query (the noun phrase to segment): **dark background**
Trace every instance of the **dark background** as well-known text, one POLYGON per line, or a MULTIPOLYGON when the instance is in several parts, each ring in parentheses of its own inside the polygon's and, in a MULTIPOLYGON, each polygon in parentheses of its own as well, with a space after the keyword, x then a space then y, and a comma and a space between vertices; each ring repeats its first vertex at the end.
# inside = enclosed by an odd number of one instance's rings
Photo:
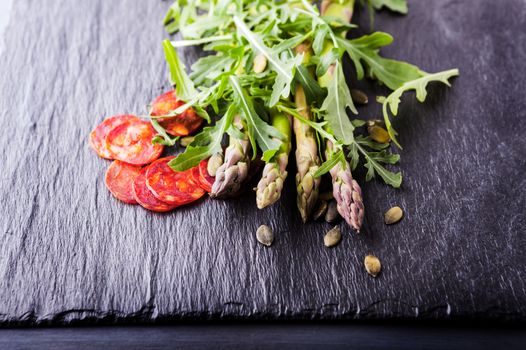
POLYGON ((380 322, 368 323, 336 323, 332 322, 284 323, 279 321, 270 323, 194 323, 165 326, 146 327, 122 326, 111 327, 53 328, 10 329, 0 331, 0 349, 58 349, 62 350, 91 349, 234 349, 355 349, 363 350, 392 349, 408 350, 419 349, 446 349, 450 350, 463 349, 522 349, 525 343, 526 333, 518 326, 481 327, 475 328, 465 325, 446 326, 442 325, 388 324, 380 322))
MULTIPOLYGON (((160 22, 169 3, 160 1, 46 1, 45 6, 31 0, 14 1, 4 36, 5 45, 0 57, 0 167, 0 320, 5 326, 80 324, 216 319, 300 319, 385 320, 522 321, 526 314, 526 270, 524 263, 526 216, 525 106, 526 2, 518 0, 411 1, 408 17, 383 12, 375 17, 375 29, 392 33, 396 43, 383 51, 385 56, 407 60, 430 72, 458 67, 462 75, 453 81, 453 87, 433 86, 425 105, 406 96, 395 125, 400 133, 404 185, 397 191, 376 181, 364 183, 362 174, 356 175, 364 191, 366 218, 364 231, 358 236, 343 225, 343 243, 331 250, 322 246, 323 233, 331 227, 323 222, 302 225, 296 210, 292 175, 280 203, 267 210, 257 211, 253 192, 231 201, 206 200, 163 216, 117 202, 104 187, 103 176, 108 164, 87 147, 88 132, 107 115, 126 113, 145 114, 148 101, 169 88, 160 40, 166 37, 160 22), (254 233, 259 224, 269 224, 278 235, 271 249, 257 245, 254 233), (370 252, 381 258, 383 273, 375 280, 363 271, 362 260, 370 252), (384 226, 382 215, 392 205, 400 205, 406 213, 400 225, 384 226)), ((386 91, 368 82, 355 83, 350 75, 348 81, 368 92, 370 100, 386 91)), ((378 104, 361 109, 362 118, 380 117, 378 104)), ((370 28, 367 14, 356 15, 363 32, 370 28)), ((195 59, 197 53, 185 49, 182 53, 188 63, 195 59)))

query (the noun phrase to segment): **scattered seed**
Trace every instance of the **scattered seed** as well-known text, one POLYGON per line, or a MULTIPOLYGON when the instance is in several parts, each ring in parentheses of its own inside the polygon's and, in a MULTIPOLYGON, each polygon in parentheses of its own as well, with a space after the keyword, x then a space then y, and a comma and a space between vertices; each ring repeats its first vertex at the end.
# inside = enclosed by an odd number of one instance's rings
POLYGON ((325 234, 324 239, 324 245, 327 247, 332 247, 336 245, 340 242, 341 238, 341 232, 339 227, 335 226, 325 234))
POLYGON ((187 147, 194 139, 194 137, 192 136, 184 136, 186 137, 182 137, 179 142, 182 147, 187 147))
POLYGON ((253 70, 255 74, 260 73, 264 71, 266 67, 267 63, 267 59, 264 54, 259 53, 261 54, 256 55, 253 62, 253 70))
POLYGON ((364 260, 365 269, 371 276, 376 277, 380 273, 381 269, 381 265, 380 260, 376 257, 372 255, 367 255, 364 260))
POLYGON ((318 199, 328 201, 334 198, 333 196, 333 192, 331 191, 328 191, 320 193, 318 199))
POLYGON ((328 204, 327 206, 327 201, 323 200, 319 200, 318 204, 315 210, 314 211, 313 216, 314 220, 317 220, 323 216, 324 216, 327 210, 328 204))
POLYGON ((368 103, 368 97, 363 91, 356 89, 351 89, 351 91, 350 91, 352 99, 355 103, 364 105, 368 103))
POLYGON ((401 208, 397 206, 390 208, 384 215, 384 219, 386 224, 388 225, 396 223, 401 220, 402 216, 403 216, 403 212, 401 208))
POLYGON ((338 220, 340 216, 337 209, 337 204, 335 200, 331 200, 328 204, 327 211, 325 215, 325 219, 328 223, 332 223, 338 220))
POLYGON ((217 170, 223 163, 223 157, 222 153, 216 153, 210 157, 207 167, 207 170, 210 176, 215 177, 217 170))
POLYGON ((270 246, 273 242, 274 238, 273 232, 269 227, 265 225, 262 225, 257 229, 256 234, 257 241, 266 246, 270 246))
POLYGON ((368 129, 369 136, 375 141, 379 142, 380 143, 386 143, 390 142, 390 137, 387 131, 382 127, 374 125, 375 126, 369 126, 368 129))

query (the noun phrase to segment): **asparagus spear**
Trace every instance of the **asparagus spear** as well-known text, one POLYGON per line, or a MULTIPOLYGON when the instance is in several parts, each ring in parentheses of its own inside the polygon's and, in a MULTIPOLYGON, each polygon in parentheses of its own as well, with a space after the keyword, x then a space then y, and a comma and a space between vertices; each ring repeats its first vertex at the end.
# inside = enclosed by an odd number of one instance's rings
MULTIPOLYGON (((338 18, 345 22, 351 22, 351 18, 352 18, 355 0, 346 0, 342 1, 336 0, 323 0, 320 6, 321 15, 325 16, 329 16, 333 17, 338 18)), ((324 75, 318 78, 318 82, 323 86, 327 86, 332 79, 332 74, 334 67, 334 65, 328 69, 328 70, 324 75)), ((334 47, 332 42, 328 41, 324 48, 324 53, 330 51, 334 47)), ((345 37, 345 32, 341 34, 345 37)))
POLYGON ((280 198, 284 182, 288 174, 286 170, 289 155, 291 147, 291 124, 290 117, 284 114, 275 112, 273 111, 271 115, 271 124, 279 131, 283 134, 284 138, 283 143, 279 150, 271 161, 270 161, 264 166, 262 177, 257 186, 256 191, 256 200, 258 208, 262 209, 274 203, 280 198))
MULTIPOLYGON (((297 167, 296 181, 297 191, 297 205, 303 221, 306 222, 316 203, 318 198, 320 178, 313 177, 319 167, 320 161, 318 155, 318 150, 315 132, 311 127, 301 122, 295 118, 293 122, 293 127, 296 140, 296 150, 295 154, 297 167)), ((295 101, 297 109, 304 119, 312 120, 311 112, 306 99, 305 93, 301 84, 296 84, 295 101)), ((310 47, 304 43, 295 48, 297 52, 304 53, 304 62, 308 61, 311 54, 310 47)))
MULTIPOLYGON (((330 171, 332 179, 333 191, 333 195, 337 203, 337 207, 338 211, 348 224, 358 232, 360 231, 364 216, 364 207, 361 188, 357 182, 353 179, 349 162, 345 161, 336 164, 330 171)), ((330 141, 326 141, 326 154, 328 160, 335 149, 330 141)))
MULTIPOLYGON (((216 171, 216 177, 210 195, 213 198, 223 197, 235 194, 246 179, 248 175, 248 171, 250 166, 250 158, 249 153, 251 149, 251 146, 248 138, 240 139, 230 135, 229 144, 225 151, 224 162, 216 171)), ((241 130, 242 128, 241 122, 239 117, 236 117, 234 123, 237 128, 241 130)))
MULTIPOLYGON (((346 161, 337 163, 330 171, 333 187, 333 195, 337 202, 337 207, 338 211, 348 224, 358 232, 360 231, 364 215, 364 208, 361 189, 357 182, 353 179, 350 164, 346 161)), ((333 16, 337 17, 349 23, 353 12, 354 0, 349 0, 342 2, 328 0, 324 0, 321 5, 321 9, 322 15, 333 16)), ((332 79, 334 69, 331 67, 324 76, 318 78, 321 87, 326 87, 332 79)), ((328 160, 334 151, 334 146, 328 139, 326 142, 326 156, 328 160)), ((331 50, 334 45, 330 41, 323 50, 327 52, 331 50)))

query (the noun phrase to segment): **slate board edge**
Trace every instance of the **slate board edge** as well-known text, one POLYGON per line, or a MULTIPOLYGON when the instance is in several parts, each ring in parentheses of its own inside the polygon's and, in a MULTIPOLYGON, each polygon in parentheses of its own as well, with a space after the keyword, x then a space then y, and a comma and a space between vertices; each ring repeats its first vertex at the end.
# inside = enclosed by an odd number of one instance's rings
POLYGON ((268 321, 364 321, 401 322, 491 322, 503 323, 514 322, 524 322, 523 314, 519 313, 507 313, 500 310, 491 310, 475 313, 447 314, 447 306, 439 306, 422 310, 417 314, 406 309, 396 314, 385 317, 385 313, 380 316, 374 312, 370 312, 359 315, 355 312, 344 312, 296 311, 292 310, 288 312, 277 314, 271 311, 255 311, 251 313, 227 312, 220 310, 212 312, 197 311, 183 312, 175 311, 171 314, 153 316, 153 311, 149 308, 130 314, 124 314, 117 312, 107 312, 88 310, 69 310, 52 315, 40 316, 33 313, 28 313, 19 317, 10 318, 3 314, 0 320, 0 327, 53 326, 79 326, 127 324, 168 324, 180 322, 203 321, 247 321, 251 322, 268 321))

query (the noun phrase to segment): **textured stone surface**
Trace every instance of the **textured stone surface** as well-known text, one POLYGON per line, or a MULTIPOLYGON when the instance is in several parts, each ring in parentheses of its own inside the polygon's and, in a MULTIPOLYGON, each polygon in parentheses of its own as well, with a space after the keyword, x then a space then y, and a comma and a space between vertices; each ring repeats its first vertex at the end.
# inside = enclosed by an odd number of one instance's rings
MULTIPOLYGON (((375 27, 393 34, 396 42, 383 54, 413 62, 430 72, 459 66, 461 74, 451 89, 434 85, 424 106, 406 97, 396 124, 403 147, 401 168, 406 178, 402 190, 393 190, 375 181, 365 184, 359 173, 366 204, 366 224, 359 237, 345 226, 341 244, 330 250, 322 245, 329 223, 302 223, 294 205, 294 190, 291 176, 281 202, 267 210, 257 211, 253 191, 234 201, 206 201, 166 214, 157 214, 117 202, 104 187, 103 175, 109 163, 97 157, 88 147, 87 136, 92 127, 110 114, 146 112, 145 105, 168 87, 160 42, 165 35, 160 22, 169 3, 158 1, 46 1, 45 7, 31 0, 15 0, 0 62, 0 268, 0 320, 4 323, 61 323, 75 321, 149 321, 192 317, 209 318, 243 317, 256 318, 493 318, 522 319, 526 318, 526 210, 525 113, 526 3, 522 1, 410 1, 410 13, 406 18, 383 13, 376 17, 375 27), (271 249, 257 244, 254 232, 261 223, 271 226, 277 236, 271 249), (370 253, 382 259, 383 272, 373 280, 363 269, 363 257, 370 253), (404 208, 405 217, 398 225, 384 226, 383 213, 395 204, 404 208)), ((370 94, 386 92, 365 81, 356 85, 370 94)), ((365 117, 379 117, 379 105, 361 108, 365 117)), ((368 17, 363 14, 356 20, 368 29, 368 17)), ((196 58, 194 52, 184 51, 187 63, 196 58)))

